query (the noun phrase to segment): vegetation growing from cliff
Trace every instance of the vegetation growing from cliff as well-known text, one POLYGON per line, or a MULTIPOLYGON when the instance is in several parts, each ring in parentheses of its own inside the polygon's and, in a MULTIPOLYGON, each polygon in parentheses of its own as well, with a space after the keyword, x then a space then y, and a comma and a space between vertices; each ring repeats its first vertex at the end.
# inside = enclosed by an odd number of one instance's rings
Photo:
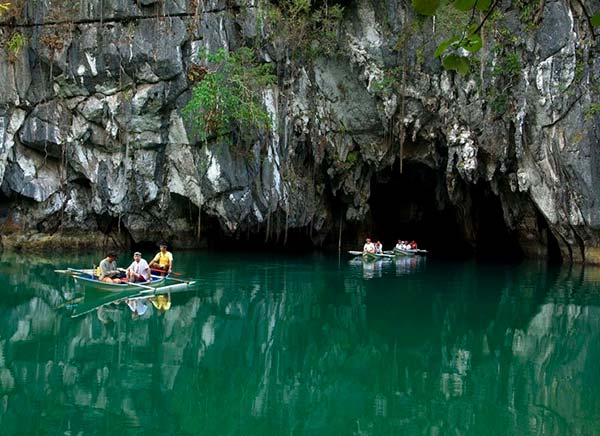
MULTIPOLYGON (((500 0, 412 0, 411 5, 419 14, 427 16, 437 16, 451 8, 460 11, 469 18, 466 24, 461 20, 455 20, 453 35, 440 43, 433 56, 441 58, 442 64, 446 70, 455 70, 462 74, 468 74, 471 69, 471 62, 474 58, 474 54, 478 52, 483 46, 481 32, 486 22, 493 17, 494 12, 499 8, 500 0)), ((519 15, 524 25, 528 28, 535 26, 542 18, 543 9, 545 4, 545 0, 513 0, 513 7, 519 11, 519 15)), ((591 16, 581 0, 576 0, 590 27, 591 34, 595 37, 594 27, 600 26, 600 13, 591 16)))
POLYGON ((6 45, 8 53, 8 57, 10 62, 15 62, 19 54, 27 43, 27 39, 22 33, 18 32, 14 32, 11 37, 8 41, 6 45))
POLYGON ((198 84, 192 89, 192 97, 184 109, 184 113, 191 122, 202 140, 205 141, 212 137, 227 137, 236 131, 242 138, 253 136, 257 129, 269 128, 271 120, 261 101, 261 92, 266 86, 275 83, 276 77, 273 73, 273 66, 269 64, 260 64, 252 50, 248 48, 242 48, 236 51, 229 53, 222 49, 213 54, 203 54, 203 58, 208 64, 207 70, 198 84))
POLYGON ((336 52, 338 44, 338 35, 343 16, 344 9, 341 5, 330 2, 320 4, 313 0, 281 0, 275 3, 267 3, 266 10, 268 21, 272 27, 271 31, 274 38, 284 41, 286 46, 291 49, 291 54, 299 58, 306 58, 311 59, 320 54, 331 55, 336 52))

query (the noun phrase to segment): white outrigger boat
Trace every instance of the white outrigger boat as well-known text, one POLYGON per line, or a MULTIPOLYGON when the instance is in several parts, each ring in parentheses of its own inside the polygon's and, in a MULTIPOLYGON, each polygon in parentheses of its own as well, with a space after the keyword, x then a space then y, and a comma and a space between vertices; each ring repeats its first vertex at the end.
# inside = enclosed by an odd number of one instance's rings
POLYGON ((393 250, 384 252, 390 255, 397 256, 405 256, 424 255, 428 253, 428 251, 427 250, 415 249, 404 249, 394 248, 393 250))
POLYGON ((149 293, 159 291, 164 292, 187 287, 196 283, 193 281, 183 280, 160 275, 151 275, 151 279, 145 282, 132 282, 110 283, 100 281, 96 275, 94 269, 79 269, 69 268, 66 270, 55 270, 55 272, 71 275, 76 283, 86 288, 97 290, 112 292, 121 292, 128 289, 136 289, 140 291, 144 290, 149 293), (174 284, 167 284, 167 281, 172 281, 179 282, 174 284))
POLYGON ((99 280, 92 269, 79 269, 69 268, 65 270, 55 270, 55 272, 65 274, 72 276, 75 282, 84 288, 85 292, 84 297, 78 297, 78 302, 71 313, 71 317, 78 317, 97 309, 102 306, 121 301, 129 300, 146 299, 160 295, 188 291, 197 282, 193 280, 185 280, 174 278, 167 276, 151 275, 151 279, 147 282, 121 283, 107 283, 99 280), (173 284, 167 284, 171 281, 177 282, 173 284))
POLYGON ((359 257, 361 257, 364 262, 372 262, 384 259, 389 259, 395 257, 392 255, 383 253, 376 253, 357 251, 351 251, 353 250, 347 252, 350 254, 359 257))

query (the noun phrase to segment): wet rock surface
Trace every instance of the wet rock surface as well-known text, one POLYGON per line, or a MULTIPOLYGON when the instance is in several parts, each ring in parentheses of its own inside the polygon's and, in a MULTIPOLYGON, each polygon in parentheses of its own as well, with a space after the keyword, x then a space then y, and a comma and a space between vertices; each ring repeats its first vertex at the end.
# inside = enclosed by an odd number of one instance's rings
MULTIPOLYGON (((286 241, 288 232, 298 232, 314 244, 336 245, 339 231, 346 243, 355 243, 365 232, 379 229, 370 200, 383 183, 399 179, 400 169, 425 168, 435 176, 435 186, 427 195, 434 196, 439 210, 446 210, 468 246, 476 250, 485 242, 479 217, 485 216, 480 196, 496 205, 504 230, 527 256, 547 256, 555 249, 564 260, 600 263, 600 173, 598 99, 599 48, 582 10, 557 1, 547 1, 534 28, 523 21, 510 1, 500 2, 501 17, 488 28, 479 71, 465 77, 443 70, 432 53, 445 34, 428 19, 415 31, 416 16, 401 2, 392 2, 385 11, 367 0, 346 5, 336 54, 305 59, 286 57, 285 40, 265 33, 264 12, 256 3, 189 2, 181 1, 157 2, 87 1, 76 4, 28 3, 17 18, 4 21, 0 27, 4 41, 18 31, 28 38, 25 49, 13 54, 4 45, 0 51, 0 71, 6 82, 0 91, 0 221, 5 238, 19 232, 66 233, 88 226, 95 232, 124 232, 123 245, 166 239, 181 247, 200 246, 215 238, 286 241), (200 49, 233 49, 263 38, 261 59, 275 64, 279 85, 264 93, 263 101, 274 123, 272 131, 249 147, 199 142, 181 113, 193 86, 188 73, 200 49), (517 67, 509 70, 505 60, 514 53, 519 59, 517 67), (386 86, 392 71, 398 84, 386 86)), ((423 207, 391 194, 390 201, 401 225, 416 225, 423 207)), ((588 13, 596 13, 597 6, 584 1, 588 13)))

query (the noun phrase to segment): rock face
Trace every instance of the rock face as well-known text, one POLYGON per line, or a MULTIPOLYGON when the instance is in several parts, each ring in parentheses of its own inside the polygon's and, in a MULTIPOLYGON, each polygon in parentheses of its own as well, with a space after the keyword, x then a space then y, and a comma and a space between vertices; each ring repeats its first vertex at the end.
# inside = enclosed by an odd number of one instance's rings
MULTIPOLYGON (((292 56, 291 42, 276 31, 277 23, 269 23, 268 4, 182 1, 90 2, 29 2, 12 17, 4 17, 1 40, 8 41, 17 34, 26 37, 21 50, 4 43, 0 55, 0 77, 6 78, 0 90, 0 214, 4 246, 12 246, 16 234, 85 232, 114 235, 121 244, 167 239, 180 248, 198 246, 217 238, 247 238, 284 243, 289 236, 319 244, 336 244, 339 233, 348 244, 364 231, 385 231, 372 198, 392 182, 416 192, 411 198, 390 192, 388 200, 399 223, 418 232, 423 218, 429 215, 425 199, 449 221, 466 244, 478 251, 508 235, 527 256, 547 256, 554 251, 566 260, 600 263, 600 170, 599 41, 585 17, 599 10, 598 4, 585 0, 572 9, 562 1, 546 1, 533 20, 509 0, 500 1, 497 12, 484 29, 484 43, 478 70, 467 77, 443 70, 432 52, 447 35, 452 16, 421 20, 399 0, 384 7, 366 0, 345 4, 335 54, 317 53, 310 58, 292 56), (247 149, 196 140, 182 114, 193 86, 191 71, 200 48, 233 50, 244 45, 257 46, 262 60, 275 63, 279 85, 263 91, 263 102, 273 121, 272 131, 247 149), (409 184, 420 177, 428 180, 427 184, 409 184)), ((445 232, 432 237, 443 245, 445 232)))

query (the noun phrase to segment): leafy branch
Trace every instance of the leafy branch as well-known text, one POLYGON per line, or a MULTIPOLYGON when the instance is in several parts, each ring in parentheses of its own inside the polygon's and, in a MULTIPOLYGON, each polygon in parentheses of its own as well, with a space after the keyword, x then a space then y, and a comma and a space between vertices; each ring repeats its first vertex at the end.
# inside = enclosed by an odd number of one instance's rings
MULTIPOLYGON (((435 57, 441 57, 442 64, 446 70, 455 70, 462 74, 467 74, 470 69, 470 57, 482 48, 481 30, 499 4, 499 0, 412 0, 412 8, 421 15, 430 16, 436 16, 441 8, 451 5, 460 12, 470 12, 471 16, 468 24, 462 28, 459 34, 441 42, 435 52, 435 57), (478 24, 474 25, 475 14, 478 11, 485 14, 478 24)), ((581 7, 591 30, 592 38, 596 37, 594 27, 600 26, 600 12, 590 16, 581 0, 576 0, 581 7)), ((532 13, 536 4, 531 0, 520 0, 515 3, 523 7, 523 14, 533 17, 532 13)), ((537 23, 540 18, 546 1, 537 2, 537 12, 533 22, 537 23)))
POLYGON ((276 78, 273 73, 273 66, 269 64, 259 64, 253 51, 248 48, 241 48, 236 51, 229 53, 222 49, 213 54, 203 53, 201 57, 207 62, 208 66, 206 73, 202 75, 199 82, 192 90, 192 97, 184 109, 184 114, 190 121, 202 140, 205 141, 212 137, 226 137, 237 132, 242 139, 248 138, 258 129, 269 128, 271 121, 270 116, 263 106, 260 98, 261 90, 275 82, 276 78))

